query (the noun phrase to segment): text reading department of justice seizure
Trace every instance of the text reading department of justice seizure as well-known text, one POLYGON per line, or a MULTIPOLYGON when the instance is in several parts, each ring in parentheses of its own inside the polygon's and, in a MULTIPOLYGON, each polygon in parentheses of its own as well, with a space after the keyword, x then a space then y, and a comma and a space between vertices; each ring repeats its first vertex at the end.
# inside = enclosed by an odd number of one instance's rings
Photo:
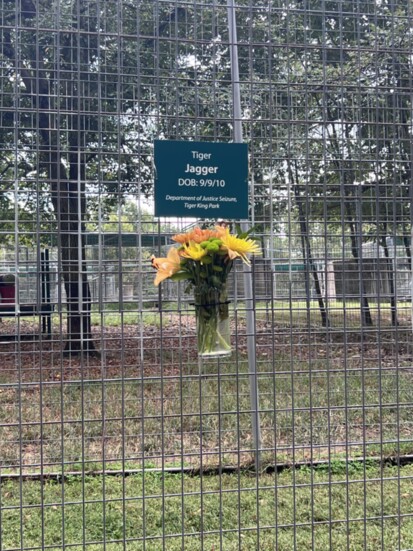
POLYGON ((216 196, 209 197, 204 195, 194 196, 188 196, 166 195, 165 199, 168 201, 184 201, 184 208, 190 210, 194 208, 203 209, 220 209, 220 202, 230 203, 237 203, 237 198, 233 197, 221 196, 216 197, 216 196))

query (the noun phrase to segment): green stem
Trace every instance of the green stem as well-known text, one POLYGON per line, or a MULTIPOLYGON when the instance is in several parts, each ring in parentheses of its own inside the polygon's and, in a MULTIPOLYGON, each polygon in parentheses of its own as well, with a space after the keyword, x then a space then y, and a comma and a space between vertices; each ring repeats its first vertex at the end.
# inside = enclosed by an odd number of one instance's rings
POLYGON ((212 288, 207 288, 202 292, 198 289, 195 290, 196 311, 197 319, 198 353, 202 355, 226 354, 231 350, 229 332, 229 308, 227 298, 227 292, 226 288, 219 290, 212 288))

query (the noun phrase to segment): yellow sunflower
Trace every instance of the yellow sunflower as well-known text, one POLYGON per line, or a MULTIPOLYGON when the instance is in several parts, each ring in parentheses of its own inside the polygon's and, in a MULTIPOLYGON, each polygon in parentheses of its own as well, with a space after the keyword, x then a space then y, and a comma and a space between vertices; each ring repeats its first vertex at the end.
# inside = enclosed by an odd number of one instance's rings
POLYGON ((157 274, 155 278, 154 284, 157 285, 164 280, 170 277, 181 269, 180 257, 178 251, 176 247, 171 247, 168 252, 166 258, 155 258, 153 255, 151 258, 152 266, 157 270, 157 274))
POLYGON ((200 244, 196 242, 191 240, 188 244, 186 243, 183 244, 183 249, 181 249, 181 256, 192 260, 197 261, 201 260, 205 255, 206 257, 207 252, 200 244))
POLYGON ((230 234, 228 228, 226 233, 220 237, 222 244, 223 248, 227 250, 228 256, 231 260, 233 260, 238 257, 242 259, 246 264, 250 265, 250 261, 246 255, 249 254, 254 254, 258 255, 262 253, 261 252, 259 244, 251 239, 247 239, 239 238, 235 236, 230 234))

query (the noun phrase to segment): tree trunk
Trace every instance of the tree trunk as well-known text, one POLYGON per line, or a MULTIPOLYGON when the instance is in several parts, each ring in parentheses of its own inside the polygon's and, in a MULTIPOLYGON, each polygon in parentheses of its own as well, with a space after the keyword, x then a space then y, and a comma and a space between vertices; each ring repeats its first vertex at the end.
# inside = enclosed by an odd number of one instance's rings
POLYGON ((391 259, 386 239, 387 231, 387 225, 385 222, 384 227, 385 234, 381 237, 381 242, 388 265, 389 269, 389 277, 388 277, 390 292, 391 316, 392 326, 398 326, 397 310, 397 306, 394 275, 395 275, 395 268, 394 259, 391 259))
MULTIPOLYGON (((341 176, 340 180, 341 196, 345 206, 344 209, 348 218, 347 223, 350 229, 350 234, 352 255, 357 263, 359 274, 359 286, 361 313, 361 322, 362 326, 372 326, 373 322, 368 299, 366 295, 365 286, 363 278, 363 271, 361 250, 362 240, 362 224, 360 208, 361 208, 360 202, 361 198, 355 197, 354 192, 354 171, 352 165, 346 171, 345 162, 341 157, 341 152, 333 117, 331 110, 327 106, 327 111, 331 124, 330 138, 338 158, 334 161, 341 176), (355 214, 350 205, 350 201, 356 202, 355 214), (350 186, 347 181, 351 178, 350 186)), ((345 132, 348 139, 349 128, 345 125, 345 132)))
POLYGON ((67 300, 67 341, 64 352, 68 355, 76 355, 81 353, 96 354, 91 332, 91 298, 89 284, 87 278, 84 235, 85 230, 84 225, 86 210, 84 187, 84 183, 73 182, 67 178, 67 172, 58 155, 53 153, 53 145, 50 144, 49 163, 49 177, 51 182, 52 200, 58 223, 58 249, 60 254, 61 268, 67 300), (80 191, 77 186, 81 186, 80 191))
MULTIPOLYGON (((59 129, 57 124, 56 111, 51 104, 53 82, 44 69, 40 48, 33 47, 24 65, 17 65, 15 52, 10 33, 4 32, 5 40, 3 52, 15 66, 16 71, 24 82, 26 94, 30 97, 33 107, 39 112, 37 117, 39 140, 39 165, 46 170, 51 192, 51 199, 56 216, 58 227, 58 246, 65 289, 67 297, 67 341, 64 353, 76 355, 80 353, 96 354, 91 332, 91 299, 89 285, 87 280, 84 236, 86 212, 85 185, 85 157, 83 152, 79 162, 78 154, 80 150, 79 143, 71 144, 69 159, 69 174, 63 162, 58 144, 59 129)), ((72 132, 76 141, 82 132, 81 127, 78 132, 72 132)))
POLYGON ((306 218, 302 202, 303 200, 300 191, 298 181, 297 166, 296 169, 296 174, 294 179, 293 172, 289 163, 289 172, 294 191, 294 193, 298 210, 303 256, 304 261, 308 266, 309 270, 306 270, 306 294, 307 306, 309 309, 310 293, 310 287, 309 276, 311 272, 313 278, 318 302, 322 325, 324 327, 330 326, 328 314, 323 298, 318 273, 312 257, 311 243, 310 242, 306 218))
POLYGON ((412 259, 410 242, 410 238, 405 235, 403 235, 403 243, 405 248, 406 254, 407 260, 408 258, 408 263, 410 271, 412 270, 412 259))

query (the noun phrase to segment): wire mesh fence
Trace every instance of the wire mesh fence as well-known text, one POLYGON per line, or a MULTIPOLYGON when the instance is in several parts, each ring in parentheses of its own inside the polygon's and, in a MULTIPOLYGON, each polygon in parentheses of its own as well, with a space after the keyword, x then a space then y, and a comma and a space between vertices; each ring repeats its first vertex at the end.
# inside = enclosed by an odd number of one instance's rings
POLYGON ((342 0, 338 1, 224 0, 0 0, 0 222, 0 549, 215 550, 367 549, 398 550, 413 548, 413 480, 411 261, 413 12, 406 0, 342 0), (154 139, 226 143, 234 141, 239 126, 249 149, 249 226, 261 250, 246 270, 238 258, 228 281, 232 354, 221 358, 198 358, 196 307, 185 282, 166 281, 155 287, 151 256, 165 257, 176 234, 213 225, 221 218, 154 217, 154 139), (232 49, 237 46, 239 81, 234 83, 232 49), (240 114, 234 113, 234 88, 240 86, 240 114), (238 38, 235 45, 228 28, 234 14, 238 38), (252 282, 252 297, 244 282, 252 282))

